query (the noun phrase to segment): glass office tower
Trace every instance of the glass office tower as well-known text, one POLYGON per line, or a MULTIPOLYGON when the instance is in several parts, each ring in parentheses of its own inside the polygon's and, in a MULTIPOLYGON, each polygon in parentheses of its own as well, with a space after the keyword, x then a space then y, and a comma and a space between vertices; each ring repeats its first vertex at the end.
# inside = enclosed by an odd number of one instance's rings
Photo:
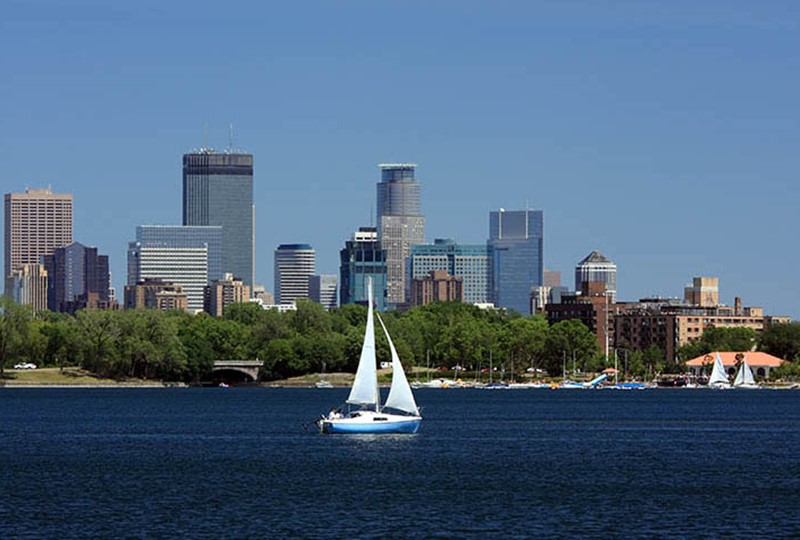
POLYGON ((127 284, 131 287, 148 278, 159 278, 168 282, 181 285, 186 293, 191 311, 199 311, 203 309, 203 290, 211 281, 223 278, 223 227, 212 226, 143 225, 136 228, 136 241, 129 243, 128 254, 128 271, 127 284))
POLYGON ((314 275, 309 278, 309 298, 313 301, 323 306, 328 311, 337 306, 337 293, 338 279, 336 275, 314 275))
POLYGON ((253 158, 252 154, 228 153, 216 153, 212 150, 204 149, 196 153, 183 155, 183 224, 191 226, 222 226, 223 242, 222 272, 232 273, 248 285, 253 286, 254 257, 253 158))
POLYGON ((405 302, 406 288, 405 260, 410 254, 411 245, 425 243, 425 219, 420 212, 420 187, 415 177, 416 164, 381 164, 381 181, 377 185, 377 209, 378 237, 386 254, 386 278, 387 302, 391 304, 401 304, 405 302))
POLYGON ((515 310, 524 315, 530 314, 530 298, 532 288, 543 285, 543 212, 531 210, 517 211, 502 210, 490 212, 490 236, 488 242, 492 263, 491 272, 491 289, 492 301, 497 307, 515 310))
POLYGON ((346 243, 344 249, 340 250, 340 305, 352 303, 367 304, 367 278, 371 278, 373 285, 375 310, 386 311, 386 253, 377 237, 377 229, 373 227, 360 227, 346 243))
POLYGON ((109 299, 110 278, 109 269, 109 260, 107 255, 99 255, 96 247, 88 247, 78 242, 73 242, 67 246, 56 248, 52 254, 43 256, 44 265, 48 278, 47 284, 48 288, 47 299, 48 309, 52 311, 74 313, 81 308, 107 306, 109 299))
POLYGON ((447 272, 450 276, 462 278, 464 302, 474 304, 490 303, 490 262, 488 246, 484 244, 473 245, 457 244, 453 239, 435 239, 433 244, 421 244, 412 246, 409 261, 409 275, 411 279, 421 279, 428 276, 431 271, 442 270, 447 272))

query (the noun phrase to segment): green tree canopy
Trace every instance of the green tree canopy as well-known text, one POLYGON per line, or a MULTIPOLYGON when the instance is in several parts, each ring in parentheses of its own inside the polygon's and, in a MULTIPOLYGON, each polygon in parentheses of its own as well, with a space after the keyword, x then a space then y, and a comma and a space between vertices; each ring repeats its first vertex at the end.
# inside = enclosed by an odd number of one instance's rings
POLYGON ((744 327, 735 327, 729 328, 711 326, 705 329, 700 339, 687 344, 680 347, 678 351, 678 358, 684 362, 693 358, 707 354, 713 351, 747 351, 752 350, 756 342, 756 333, 753 329, 744 327))
POLYGON ((30 310, 17 304, 8 297, 0 296, 0 379, 4 378, 4 371, 7 364, 22 358, 25 353, 30 332, 31 314, 30 310))
POLYGON ((781 324, 771 324, 765 327, 758 339, 758 349, 762 351, 785 360, 796 361, 800 358, 800 322, 792 322, 781 324))
POLYGON ((515 373, 519 373, 528 368, 541 368, 545 346, 549 328, 547 321, 543 315, 539 314, 532 317, 521 317, 510 320, 502 329, 499 336, 499 347, 508 359, 515 373))
POLYGON ((569 369, 573 359, 577 365, 581 366, 592 357, 600 352, 595 335, 578 318, 559 322, 549 328, 544 344, 543 353, 544 364, 550 375, 556 375, 561 372, 563 368, 569 369))

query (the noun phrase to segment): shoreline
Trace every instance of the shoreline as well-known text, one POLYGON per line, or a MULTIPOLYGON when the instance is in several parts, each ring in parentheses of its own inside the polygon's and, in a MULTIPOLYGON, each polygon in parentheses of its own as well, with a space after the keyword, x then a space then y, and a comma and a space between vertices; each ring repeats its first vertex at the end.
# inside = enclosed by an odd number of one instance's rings
POLYGON ((161 382, 145 383, 104 383, 100 382, 92 383, 63 383, 55 382, 51 383, 45 382, 6 382, 0 382, 0 390, 4 388, 189 388, 187 384, 178 382, 172 383, 161 382))
MULTIPOLYGON (((146 389, 158 388, 162 389, 183 388, 217 388, 217 386, 192 385, 181 382, 123 382, 119 383, 109 382, 66 383, 54 382, 14 382, 6 381, 0 383, 0 391, 5 388, 14 389, 41 389, 45 388, 62 389, 95 389, 99 388, 146 389)), ((326 390, 326 388, 316 388, 314 384, 272 382, 268 383, 249 383, 238 385, 231 385, 230 388, 263 388, 267 389, 300 388, 326 390)), ((800 390, 800 384, 794 384, 761 386, 758 390, 800 390)), ((654 387, 649 390, 705 390, 709 388, 684 388, 680 387, 670 388, 658 388, 654 387)), ((448 388, 416 388, 416 390, 448 390, 448 388)), ((350 388, 346 385, 335 385, 329 389, 350 388)), ((381 388, 389 387, 389 384, 380 384, 381 388)), ((459 389, 459 387, 454 387, 449 390, 459 389)), ((466 388, 480 388, 478 387, 462 387, 466 388)))

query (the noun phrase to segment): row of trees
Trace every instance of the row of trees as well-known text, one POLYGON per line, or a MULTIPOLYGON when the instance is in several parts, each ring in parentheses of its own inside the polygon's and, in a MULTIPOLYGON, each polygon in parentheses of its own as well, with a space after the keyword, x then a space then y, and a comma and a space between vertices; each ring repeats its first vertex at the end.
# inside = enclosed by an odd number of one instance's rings
MULTIPOLYGON (((85 310, 75 317, 47 312, 34 319, 29 311, 4 299, 0 321, 0 374, 6 366, 24 360, 47 366, 77 365, 101 377, 199 381, 210 374, 214 360, 264 360, 262 378, 269 380, 322 371, 356 371, 367 314, 365 306, 346 305, 329 312, 311 302, 299 301, 296 311, 281 313, 251 304, 229 305, 223 318, 150 310, 110 311, 85 310)), ((405 365, 451 369, 457 365, 468 371, 492 367, 520 375, 528 368, 538 368, 558 376, 563 370, 598 371, 610 365, 598 347, 595 336, 578 320, 562 321, 550 327, 541 315, 527 317, 495 311, 486 311, 463 303, 435 303, 405 312, 381 314, 405 365)), ((796 359, 800 350, 800 324, 772 326, 759 336, 746 329, 708 329, 700 340, 679 350, 683 360, 715 350, 750 350, 754 345, 783 358, 796 359)), ((680 365, 667 361, 659 348, 642 351, 627 351, 619 363, 629 374, 643 376, 661 371, 681 371, 680 365)), ((376 333, 379 361, 389 361, 388 346, 382 333, 376 333)))

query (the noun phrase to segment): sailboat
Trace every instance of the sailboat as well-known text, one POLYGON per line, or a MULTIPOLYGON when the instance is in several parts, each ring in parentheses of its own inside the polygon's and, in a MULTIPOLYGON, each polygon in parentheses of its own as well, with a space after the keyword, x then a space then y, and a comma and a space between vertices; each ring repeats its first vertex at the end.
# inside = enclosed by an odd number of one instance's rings
POLYGON ((733 384, 735 388, 757 389, 759 387, 755 382, 752 371, 747 362, 746 358, 743 358, 733 384))
POLYGON ((323 433, 375 434, 390 433, 416 433, 422 420, 400 360, 387 329, 378 315, 378 319, 385 334, 391 351, 392 381, 386 402, 382 407, 377 378, 376 353, 374 330, 373 296, 372 281, 368 278, 367 283, 369 305, 366 329, 359 362, 354 382, 347 400, 347 405, 359 407, 343 417, 334 410, 326 417, 321 418, 317 423, 323 433))
POLYGON ((720 356, 717 353, 710 378, 708 382, 708 387, 721 389, 726 388, 730 388, 731 386, 729 382, 728 376, 725 370, 720 356))

